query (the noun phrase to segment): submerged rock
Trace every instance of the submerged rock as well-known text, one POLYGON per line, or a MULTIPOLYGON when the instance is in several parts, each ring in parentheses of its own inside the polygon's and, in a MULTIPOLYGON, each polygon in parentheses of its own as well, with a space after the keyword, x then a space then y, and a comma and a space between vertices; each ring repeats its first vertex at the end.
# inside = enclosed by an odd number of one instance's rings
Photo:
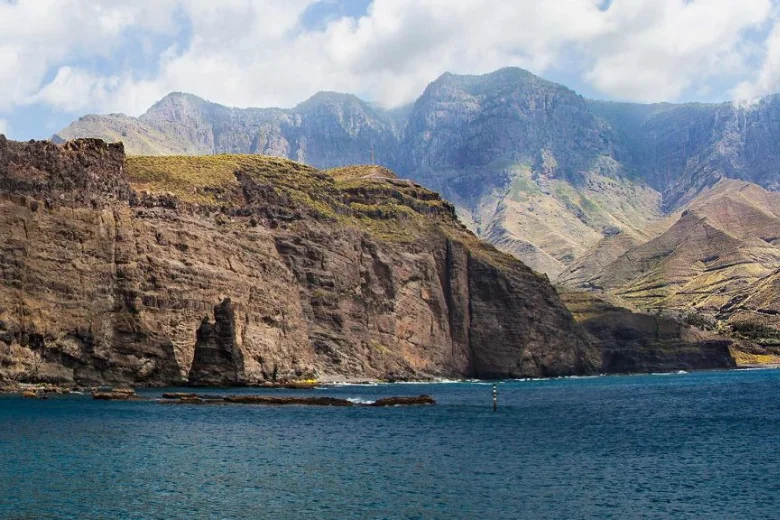
POLYGON ((297 405, 320 406, 353 406, 354 403, 344 399, 329 397, 295 397, 273 396, 241 395, 234 395, 223 398, 226 403, 241 404, 270 405, 297 405))
POLYGON ((419 395, 421 396, 409 397, 390 397, 379 399, 370 405, 371 406, 379 407, 390 406, 426 405, 436 404, 436 401, 431 397, 427 395, 419 395))
POLYGON ((97 390, 92 392, 92 397, 96 400, 128 400, 136 398, 135 390, 127 388, 116 388, 118 389, 97 390))
POLYGON ((436 404, 435 400, 427 394, 413 397, 389 397, 380 399, 372 403, 363 404, 340 398, 317 396, 293 397, 289 396, 245 395, 216 396, 207 394, 167 393, 163 395, 163 403, 198 404, 242 404, 276 406, 281 405, 330 406, 350 407, 355 406, 371 406, 375 407, 394 406, 425 405, 436 404))

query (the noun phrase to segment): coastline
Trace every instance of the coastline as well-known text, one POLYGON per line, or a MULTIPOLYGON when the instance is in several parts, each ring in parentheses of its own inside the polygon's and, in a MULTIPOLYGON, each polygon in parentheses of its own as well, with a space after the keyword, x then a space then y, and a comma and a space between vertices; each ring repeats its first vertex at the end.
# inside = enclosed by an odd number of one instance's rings
POLYGON ((266 390, 318 390, 351 386, 360 387, 368 387, 402 385, 476 384, 486 385, 516 382, 525 382, 596 378, 616 376, 667 375, 682 375, 691 373, 740 371, 751 370, 773 370, 780 369, 780 363, 743 365, 726 369, 674 370, 662 372, 602 373, 597 374, 505 379, 447 378, 429 378, 409 380, 391 380, 368 378, 357 378, 326 376, 318 380, 292 381, 228 386, 176 385, 121 384, 83 385, 75 384, 33 383, 9 381, 0 381, 0 394, 27 394, 30 398, 34 392, 39 398, 50 395, 64 395, 71 394, 80 395, 100 393, 127 392, 139 390, 176 388, 198 390, 211 390, 232 388, 266 390))

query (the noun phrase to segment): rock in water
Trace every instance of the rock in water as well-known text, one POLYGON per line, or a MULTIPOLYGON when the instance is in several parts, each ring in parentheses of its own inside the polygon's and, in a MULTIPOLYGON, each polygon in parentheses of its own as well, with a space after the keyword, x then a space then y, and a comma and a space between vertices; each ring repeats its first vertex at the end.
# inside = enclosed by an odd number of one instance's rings
POLYGON ((92 394, 93 399, 98 400, 120 401, 129 400, 136 398, 135 390, 127 388, 117 388, 115 389, 110 389, 93 391, 92 394))
POLYGON ((420 405, 429 405, 436 404, 436 401, 431 397, 427 395, 419 395, 421 396, 407 397, 391 397, 379 399, 370 405, 376 407, 397 406, 420 405))
POLYGON ((215 323, 211 324, 208 317, 204 317, 196 333, 196 339, 193 362, 189 375, 189 384, 196 386, 234 386, 244 384, 246 380, 244 369, 243 355, 236 343, 235 311, 230 299, 226 299, 214 308, 215 323))

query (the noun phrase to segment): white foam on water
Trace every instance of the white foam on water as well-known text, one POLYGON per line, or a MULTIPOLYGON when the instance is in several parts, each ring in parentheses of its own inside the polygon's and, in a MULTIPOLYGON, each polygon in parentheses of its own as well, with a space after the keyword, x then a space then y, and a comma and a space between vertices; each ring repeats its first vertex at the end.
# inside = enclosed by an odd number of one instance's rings
POLYGON ((374 404, 375 401, 363 399, 358 397, 351 397, 346 400, 354 404, 367 405, 374 404))
POLYGON ((364 383, 342 382, 333 382, 331 383, 327 383, 325 387, 350 387, 354 386, 363 387, 376 387, 381 384, 377 382, 364 383))

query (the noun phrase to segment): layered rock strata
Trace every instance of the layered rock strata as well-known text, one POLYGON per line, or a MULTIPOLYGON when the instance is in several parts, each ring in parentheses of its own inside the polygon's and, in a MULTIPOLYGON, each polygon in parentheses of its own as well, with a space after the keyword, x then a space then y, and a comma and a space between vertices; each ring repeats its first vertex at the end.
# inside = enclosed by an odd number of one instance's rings
POLYGON ((550 376, 593 372, 599 366, 598 354, 548 282, 516 260, 475 239, 456 219, 453 207, 420 185, 356 168, 333 175, 283 159, 254 156, 124 158, 122 145, 107 145, 97 140, 79 140, 61 145, 46 143, 16 143, 0 138, 0 227, 5 238, 0 245, 0 375, 9 380, 121 384, 254 384, 266 381, 324 377, 407 379, 439 376, 490 377, 550 376))

